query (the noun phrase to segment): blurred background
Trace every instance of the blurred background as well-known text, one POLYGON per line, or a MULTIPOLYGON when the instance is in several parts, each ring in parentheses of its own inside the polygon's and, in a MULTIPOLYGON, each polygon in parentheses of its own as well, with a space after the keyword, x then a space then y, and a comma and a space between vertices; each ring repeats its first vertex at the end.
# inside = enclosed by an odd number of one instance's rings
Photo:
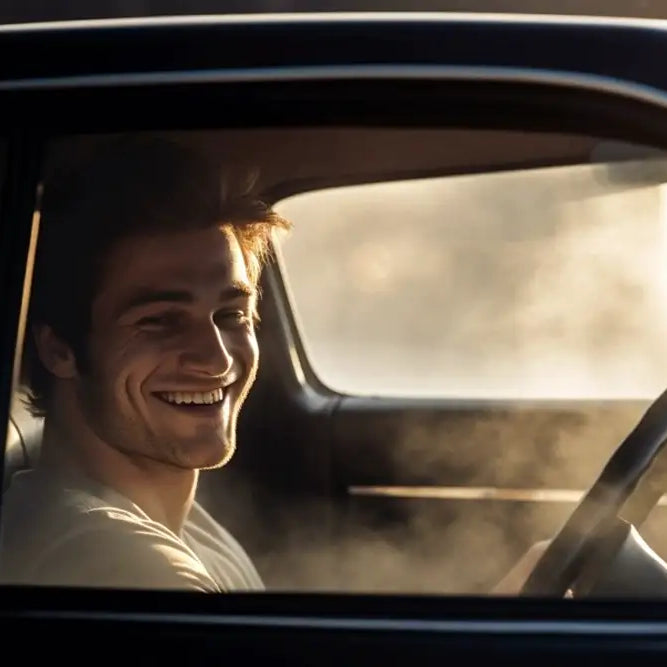
POLYGON ((350 186, 300 194, 277 203, 277 210, 295 224, 282 246, 283 265, 309 361, 322 382, 339 392, 363 395, 471 399, 653 399, 663 392, 667 375, 667 262, 667 186, 660 181, 621 182, 618 174, 635 170, 639 175, 666 163, 664 159, 630 163, 623 168, 603 163, 350 186))

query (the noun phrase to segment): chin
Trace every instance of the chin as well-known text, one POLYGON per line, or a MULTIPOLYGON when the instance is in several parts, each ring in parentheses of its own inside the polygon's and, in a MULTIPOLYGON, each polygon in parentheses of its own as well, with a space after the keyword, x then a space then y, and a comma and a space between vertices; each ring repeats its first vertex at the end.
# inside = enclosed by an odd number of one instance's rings
POLYGON ((189 459, 189 467, 194 469, 207 470, 219 468, 227 464, 232 457, 235 451, 235 444, 233 441, 225 440, 222 442, 218 442, 213 446, 209 444, 194 455, 190 454, 187 458, 189 459))

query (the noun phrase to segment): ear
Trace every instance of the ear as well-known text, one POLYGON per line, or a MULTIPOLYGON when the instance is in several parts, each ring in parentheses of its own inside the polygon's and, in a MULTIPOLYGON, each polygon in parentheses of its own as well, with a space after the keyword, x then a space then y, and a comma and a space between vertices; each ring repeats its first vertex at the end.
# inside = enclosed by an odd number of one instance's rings
POLYGON ((58 337, 50 326, 46 325, 38 325, 33 328, 33 335, 39 358, 46 369, 55 376, 62 379, 69 379, 74 378, 77 374, 77 368, 75 356, 70 347, 58 337))

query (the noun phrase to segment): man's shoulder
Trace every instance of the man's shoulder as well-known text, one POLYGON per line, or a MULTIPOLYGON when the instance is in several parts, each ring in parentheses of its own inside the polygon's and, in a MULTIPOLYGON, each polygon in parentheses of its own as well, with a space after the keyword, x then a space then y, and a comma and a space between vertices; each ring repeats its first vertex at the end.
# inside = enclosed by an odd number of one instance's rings
POLYGON ((38 485, 34 479, 22 479, 20 484, 9 490, 3 504, 3 528, 0 578, 6 581, 54 585, 126 588, 181 588, 199 590, 218 590, 216 586, 194 553, 168 529, 127 504, 110 503, 108 499, 90 489, 67 485, 38 485))
POLYGON ((195 554, 174 535, 159 524, 141 519, 121 510, 98 509, 87 512, 80 523, 46 548, 34 562, 32 572, 35 582, 68 586, 105 587, 135 589, 185 589, 215 592, 219 589, 195 554))
POLYGON ((130 503, 114 502, 92 484, 88 484, 53 475, 45 474, 41 471, 27 471, 15 475, 7 492, 2 497, 2 526, 4 535, 17 540, 29 535, 31 539, 53 540, 73 530, 98 526, 125 528, 141 519, 130 503))
POLYGON ((191 545, 206 568, 211 574, 225 589, 234 590, 263 590, 264 586, 261 578, 251 560, 239 542, 196 501, 192 507, 183 531, 185 540, 191 545))

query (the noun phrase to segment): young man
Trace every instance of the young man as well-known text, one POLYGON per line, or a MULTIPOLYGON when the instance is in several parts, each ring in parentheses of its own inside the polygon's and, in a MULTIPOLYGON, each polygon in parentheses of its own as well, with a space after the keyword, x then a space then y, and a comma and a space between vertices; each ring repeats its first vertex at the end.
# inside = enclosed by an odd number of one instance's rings
POLYGON ((259 358, 255 329, 259 277, 272 229, 289 225, 261 202, 244 193, 225 196, 219 168, 183 146, 161 139, 122 138, 111 141, 75 169, 63 170, 45 184, 23 372, 33 413, 45 417, 41 460, 34 470, 16 475, 3 501, 0 580, 12 583, 123 588, 183 589, 217 591, 262 589, 260 577, 239 544, 194 501, 199 471, 224 465, 234 453, 237 416, 255 378, 259 358))

